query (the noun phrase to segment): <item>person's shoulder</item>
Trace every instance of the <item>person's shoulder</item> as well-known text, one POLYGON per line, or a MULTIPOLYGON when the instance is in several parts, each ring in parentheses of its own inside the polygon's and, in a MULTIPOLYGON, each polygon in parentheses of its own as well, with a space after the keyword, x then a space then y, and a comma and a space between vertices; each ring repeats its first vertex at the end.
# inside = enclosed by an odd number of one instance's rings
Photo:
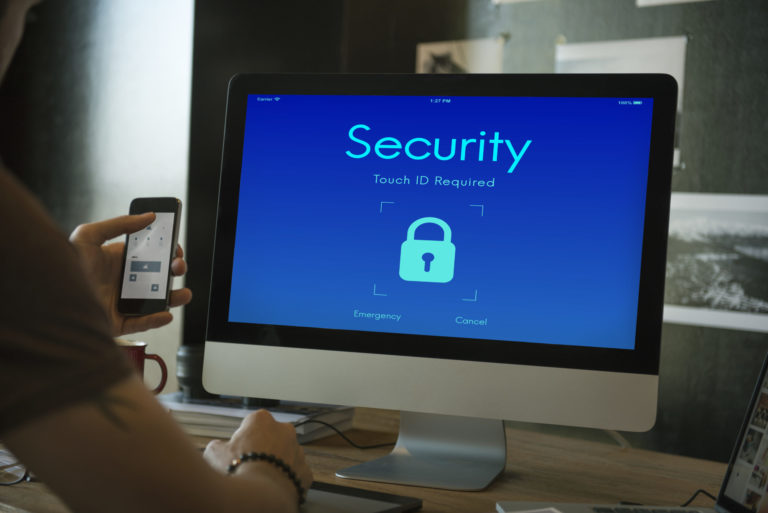
POLYGON ((57 227, 52 221, 47 213, 45 208, 35 194, 27 188, 11 169, 0 160, 0 218, 7 219, 24 218, 26 224, 33 222, 41 223, 48 228, 52 228, 58 231, 57 227))
POLYGON ((1 157, 0 158, 0 182, 6 182, 13 179, 12 173, 11 173, 10 169, 6 166, 1 157))
POLYGON ((20 183, 18 179, 6 165, 0 159, 0 210, 5 210, 11 207, 11 203, 15 203, 19 196, 28 194, 25 187, 20 183))
POLYGON ((0 157, 0 197, 16 196, 20 193, 26 194, 30 194, 15 175, 10 168, 9 169, 0 157))

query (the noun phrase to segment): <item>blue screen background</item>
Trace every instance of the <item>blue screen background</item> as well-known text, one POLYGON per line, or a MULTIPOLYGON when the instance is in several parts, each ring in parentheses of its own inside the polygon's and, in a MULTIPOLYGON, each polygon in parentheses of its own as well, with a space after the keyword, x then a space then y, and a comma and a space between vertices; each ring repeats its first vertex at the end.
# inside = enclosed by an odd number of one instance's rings
MULTIPOLYGON (((629 101, 613 98, 451 97, 449 102, 428 97, 286 95, 248 96, 229 313, 230 322, 270 324, 630 349, 634 348, 653 100, 629 101), (498 162, 491 161, 491 147, 486 143, 484 161, 477 161, 477 146, 462 160, 378 158, 373 150, 364 158, 352 159, 345 152, 362 153, 363 147, 349 139, 350 127, 363 123, 372 129, 354 133, 372 145, 381 137, 441 139, 441 154, 447 154, 450 138, 491 138, 496 131, 519 152, 527 140, 532 141, 512 173, 506 172, 513 160, 506 149, 500 146, 498 162), (400 250, 410 223, 426 215, 439 218, 450 224, 455 252, 454 278, 449 283, 407 282, 399 277, 400 250), (493 181, 494 187, 435 186, 434 177, 493 181), (409 178, 410 184, 375 184, 376 173, 383 178, 409 178), (354 313, 389 314, 393 318, 356 317, 354 313), (416 176, 429 177, 429 185, 416 184, 416 176)), ((416 238, 439 239, 443 234, 435 224, 418 228, 416 238)), ((419 142, 412 147, 415 154, 433 149, 419 142)))

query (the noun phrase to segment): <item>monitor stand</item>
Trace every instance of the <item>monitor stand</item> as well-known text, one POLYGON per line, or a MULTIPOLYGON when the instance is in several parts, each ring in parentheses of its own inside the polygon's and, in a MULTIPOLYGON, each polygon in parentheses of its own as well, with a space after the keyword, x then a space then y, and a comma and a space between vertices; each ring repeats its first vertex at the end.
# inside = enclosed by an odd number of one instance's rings
POLYGON ((389 455, 338 471, 337 477, 455 490, 483 490, 504 470, 506 461, 506 443, 503 421, 411 412, 401 412, 399 436, 395 447, 389 455))

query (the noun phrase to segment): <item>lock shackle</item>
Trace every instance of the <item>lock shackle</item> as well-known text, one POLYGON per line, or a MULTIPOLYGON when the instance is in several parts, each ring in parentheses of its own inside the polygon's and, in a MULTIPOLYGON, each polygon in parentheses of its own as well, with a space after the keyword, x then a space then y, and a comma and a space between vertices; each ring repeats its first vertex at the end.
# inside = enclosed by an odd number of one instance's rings
POLYGON ((444 236, 444 242, 450 242, 452 237, 452 233, 451 229, 447 223, 439 218, 431 217, 424 217, 412 222, 407 231, 407 240, 415 240, 415 232, 418 227, 424 224, 437 224, 443 230, 444 236))

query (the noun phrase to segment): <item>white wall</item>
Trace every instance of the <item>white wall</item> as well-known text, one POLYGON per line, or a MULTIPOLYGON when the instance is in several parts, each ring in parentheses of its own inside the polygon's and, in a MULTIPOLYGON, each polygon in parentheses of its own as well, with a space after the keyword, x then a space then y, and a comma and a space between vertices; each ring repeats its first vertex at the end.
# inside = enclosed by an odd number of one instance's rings
MULTIPOLYGON (((91 51, 94 55, 86 72, 93 92, 88 107, 86 165, 92 170, 84 187, 94 191, 84 219, 95 220, 126 214, 131 198, 145 196, 176 196, 186 203, 194 2, 190 0, 103 0, 96 3, 95 19, 89 35, 96 43, 91 51)), ((170 325, 154 331, 123 337, 148 342, 148 352, 160 354, 168 365, 169 379, 164 392, 176 391, 178 387, 175 376, 175 355, 181 340, 182 312, 178 309, 173 311, 176 320, 170 325)), ((145 376, 147 383, 153 386, 159 381, 159 372, 154 362, 147 362, 145 376)), ((182 215, 180 241, 183 247, 186 231, 186 216, 182 215)), ((182 286, 183 280, 175 279, 174 288, 182 286)))

